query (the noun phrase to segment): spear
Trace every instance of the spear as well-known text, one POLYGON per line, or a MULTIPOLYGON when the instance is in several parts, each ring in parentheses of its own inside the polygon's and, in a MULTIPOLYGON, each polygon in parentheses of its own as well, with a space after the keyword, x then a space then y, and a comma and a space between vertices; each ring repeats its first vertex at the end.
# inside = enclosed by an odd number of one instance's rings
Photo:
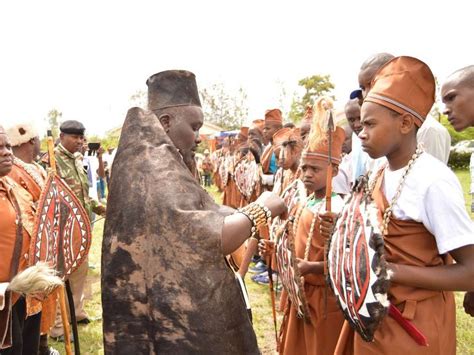
MULTIPOLYGON (((334 129, 334 123, 332 110, 329 109, 327 112, 327 130, 328 138, 327 136, 328 144, 328 163, 327 167, 326 190, 325 198, 326 202, 326 212, 331 212, 332 185, 333 170, 332 159, 332 136, 334 129)), ((324 276, 326 280, 328 275, 327 256, 329 240, 330 239, 326 239, 324 245, 324 276)), ((324 292, 324 319, 326 318, 327 312, 327 284, 326 282, 324 292)))

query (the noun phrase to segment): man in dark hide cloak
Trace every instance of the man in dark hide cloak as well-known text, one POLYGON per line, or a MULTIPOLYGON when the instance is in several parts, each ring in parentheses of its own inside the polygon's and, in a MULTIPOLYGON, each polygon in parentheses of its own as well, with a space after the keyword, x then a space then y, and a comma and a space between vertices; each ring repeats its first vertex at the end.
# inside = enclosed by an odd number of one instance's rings
MULTIPOLYGON (((153 75, 147 82, 149 89, 149 112, 135 107, 130 110, 125 121, 113 167, 102 253, 102 294, 105 354, 259 354, 257 342, 233 273, 225 263, 224 256, 236 249, 250 234, 256 220, 241 213, 226 214, 200 186, 185 164, 183 157, 194 151, 199 141, 199 130, 204 122, 194 75, 186 71, 168 71, 153 75)), ((281 200, 273 194, 265 194, 259 200, 274 216, 283 213, 285 209, 281 200)))

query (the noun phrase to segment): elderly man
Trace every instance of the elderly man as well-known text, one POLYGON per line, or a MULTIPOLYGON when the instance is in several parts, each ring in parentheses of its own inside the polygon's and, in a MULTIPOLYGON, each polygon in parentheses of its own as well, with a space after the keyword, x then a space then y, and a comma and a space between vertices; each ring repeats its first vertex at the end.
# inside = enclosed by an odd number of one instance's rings
POLYGON ((31 301, 20 295, 7 290, 9 283, 15 275, 27 267, 30 239, 26 227, 29 221, 25 220, 25 226, 23 225, 24 215, 20 208, 20 194, 27 194, 21 197, 26 199, 28 194, 7 176, 12 170, 13 160, 12 147, 4 129, 0 125, 0 261, 0 355, 21 354, 37 354, 39 345, 41 313, 37 312, 28 318, 27 307, 31 301))
POLYGON ((130 110, 123 126, 121 137, 114 163, 114 177, 111 182, 102 253, 102 292, 105 354, 169 354, 174 353, 259 354, 256 338, 232 272, 226 264, 224 257, 234 251, 250 236, 255 237, 256 230, 267 218, 254 219, 264 210, 277 216, 286 210, 281 199, 270 193, 262 195, 258 202, 245 207, 242 213, 229 214, 217 205, 193 177, 183 158, 194 151, 199 141, 199 131, 204 121, 194 74, 187 71, 164 71, 148 78, 148 105, 151 112, 136 108, 130 110))

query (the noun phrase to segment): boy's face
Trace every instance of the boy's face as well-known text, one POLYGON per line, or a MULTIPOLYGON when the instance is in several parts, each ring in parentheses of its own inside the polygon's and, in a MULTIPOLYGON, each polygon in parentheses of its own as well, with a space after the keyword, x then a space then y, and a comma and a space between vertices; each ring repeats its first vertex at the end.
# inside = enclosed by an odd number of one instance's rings
POLYGON ((285 142, 281 147, 279 151, 279 160, 278 158, 279 166, 281 167, 285 170, 291 169, 297 162, 299 158, 299 150, 296 146, 296 142, 285 142))
POLYGON ((371 82, 374 77, 377 70, 377 68, 369 67, 360 71, 358 76, 359 86, 362 91, 362 98, 366 97, 371 88, 371 82))
POLYGON ((355 134, 357 135, 361 132, 362 128, 361 121, 361 110, 359 105, 357 101, 354 100, 349 103, 345 106, 345 114, 350 127, 355 134))
POLYGON ((325 189, 326 184, 327 172, 328 163, 324 161, 320 160, 306 159, 302 158, 300 167, 302 172, 302 179, 305 186, 309 193, 325 189))
POLYGON ((448 116, 448 119, 455 130, 459 132, 471 126, 474 126, 474 89, 465 85, 461 85, 454 80, 446 83, 442 86, 441 93, 442 100, 445 105, 444 114, 448 116))
POLYGON ((269 121, 265 122, 264 131, 264 135, 266 140, 270 142, 271 141, 274 134, 281 128, 282 128, 282 125, 276 122, 267 122, 269 121))
POLYGON ((394 116, 391 111, 383 106, 370 102, 364 102, 361 109, 361 118, 362 130, 359 135, 362 142, 362 148, 371 158, 376 159, 388 155, 398 148, 402 142, 400 130, 401 130, 401 119, 394 116))
POLYGON ((301 123, 300 128, 300 135, 303 142, 306 143, 311 127, 311 121, 305 120, 304 119, 301 123))

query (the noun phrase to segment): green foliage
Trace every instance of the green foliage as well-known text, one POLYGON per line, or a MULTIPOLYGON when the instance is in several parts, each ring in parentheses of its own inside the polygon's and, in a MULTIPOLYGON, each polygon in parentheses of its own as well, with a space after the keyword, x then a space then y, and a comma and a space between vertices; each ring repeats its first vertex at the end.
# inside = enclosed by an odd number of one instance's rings
MULTIPOLYGON (((290 120, 294 122, 299 122, 302 118, 308 105, 313 105, 317 98, 324 95, 329 95, 331 91, 335 88, 334 84, 330 81, 330 75, 314 75, 301 79, 297 84, 303 88, 304 88, 305 92, 303 96, 295 95, 292 102, 290 111, 289 116, 290 120)), ((334 98, 331 94, 330 96, 334 98)))
POLYGON ((455 151, 451 151, 449 157, 448 166, 452 168, 453 169, 469 169, 471 153, 460 153, 455 151))
POLYGON ((54 108, 48 112, 47 120, 48 124, 48 130, 49 128, 52 132, 53 139, 56 140, 59 136, 59 120, 60 120, 62 116, 62 112, 54 108))
POLYGON ((210 122, 228 130, 236 129, 241 126, 248 115, 248 108, 246 104, 247 95, 241 87, 236 94, 230 94, 225 87, 223 83, 216 83, 209 87, 199 91, 202 99, 202 104, 205 121, 210 122))

